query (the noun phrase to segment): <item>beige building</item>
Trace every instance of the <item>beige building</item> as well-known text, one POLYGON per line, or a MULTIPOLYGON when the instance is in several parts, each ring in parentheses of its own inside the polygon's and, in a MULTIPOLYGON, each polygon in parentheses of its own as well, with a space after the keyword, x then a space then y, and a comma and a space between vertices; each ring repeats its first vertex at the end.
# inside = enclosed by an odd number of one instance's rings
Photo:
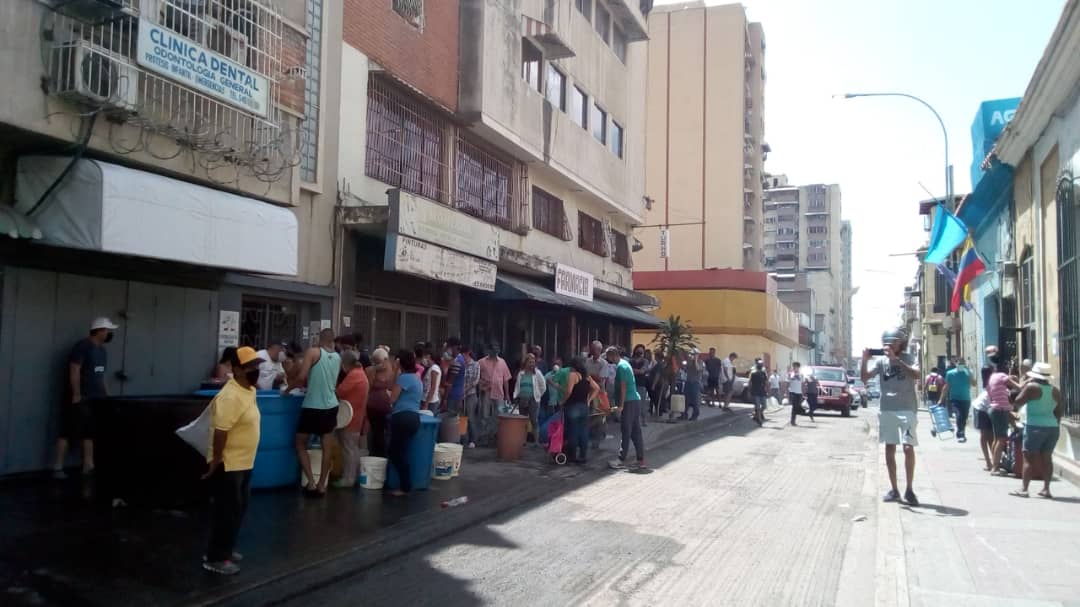
POLYGON ((675 271, 726 268, 760 271, 763 267, 762 232, 762 165, 767 148, 764 142, 764 35, 760 24, 748 22, 743 5, 705 6, 704 2, 656 6, 649 17, 648 142, 645 191, 652 203, 638 237, 644 246, 635 256, 635 269, 643 271, 675 271))
POLYGON ((5 87, 0 107, 0 213, 11 228, 2 243, 3 328, 0 332, 0 363, 12 373, 0 396, 0 475, 43 468, 63 388, 58 374, 73 343, 84 336, 93 317, 108 316, 121 325, 108 347, 107 387, 115 395, 178 394, 198 388, 226 346, 303 340, 332 318, 336 134, 324 126, 337 123, 337 107, 320 103, 320 96, 335 96, 334 83, 319 76, 337 70, 331 44, 340 37, 340 0, 280 2, 265 0, 119 0, 101 3, 6 0, 0 3, 0 79, 5 87))
POLYGON ((346 10, 346 23, 378 21, 393 29, 391 39, 346 33, 342 64, 340 140, 352 142, 341 153, 342 222, 346 227, 341 293, 343 314, 375 343, 408 343, 459 335, 471 345, 498 341, 512 364, 527 344, 541 344, 548 353, 569 355, 594 338, 629 346, 632 327, 655 326, 655 319, 633 306, 656 302, 631 288, 633 228, 644 221, 646 22, 638 2, 625 0, 494 1, 417 3, 403 21, 387 4, 356 4, 346 10), (418 243, 410 251, 424 264, 401 265, 403 235, 418 243), (457 56, 456 72, 442 60, 457 56))
POLYGON ((810 316, 814 337, 814 362, 846 365, 850 352, 850 272, 845 273, 845 239, 841 211, 841 190, 837 184, 788 185, 787 177, 770 175, 765 178, 766 185, 763 220, 765 268, 776 279, 778 297, 796 312, 810 316))

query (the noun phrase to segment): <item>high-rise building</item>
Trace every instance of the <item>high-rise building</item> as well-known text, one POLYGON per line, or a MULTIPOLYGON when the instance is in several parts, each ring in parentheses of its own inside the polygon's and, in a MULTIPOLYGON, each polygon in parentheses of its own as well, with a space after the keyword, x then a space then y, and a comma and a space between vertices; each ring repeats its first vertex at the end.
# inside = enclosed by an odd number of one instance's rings
POLYGON ((808 315, 813 323, 815 362, 844 364, 850 355, 850 338, 846 337, 850 326, 850 307, 847 299, 850 288, 850 277, 845 288, 845 239, 841 215, 841 194, 839 185, 818 184, 799 186, 789 185, 785 176, 767 176, 763 219, 765 267, 776 280, 778 297, 796 312, 808 315))
POLYGON ((764 36, 761 24, 749 22, 743 5, 705 6, 704 1, 655 7, 648 20, 649 31, 646 192, 651 202, 643 225, 634 230, 643 247, 635 254, 634 286, 660 299, 657 316, 676 315, 692 323, 701 346, 739 354, 740 370, 745 370, 758 356, 781 368, 799 359, 799 318, 776 299, 774 282, 763 271, 762 226, 762 165, 768 148, 764 141, 764 36))
POLYGON ((703 1, 655 7, 649 18, 649 56, 646 191, 653 201, 642 228, 636 231, 643 247, 635 257, 636 271, 674 271, 728 268, 758 271, 762 269, 761 228, 762 166, 766 149, 764 141, 764 37, 761 24, 748 22, 743 5, 736 4, 706 7, 703 1))
POLYGON ((852 298, 855 292, 852 282, 852 226, 850 220, 843 220, 841 224, 842 261, 841 280, 841 310, 839 316, 841 324, 841 339, 840 354, 849 358, 849 364, 854 360, 853 337, 853 317, 852 298))

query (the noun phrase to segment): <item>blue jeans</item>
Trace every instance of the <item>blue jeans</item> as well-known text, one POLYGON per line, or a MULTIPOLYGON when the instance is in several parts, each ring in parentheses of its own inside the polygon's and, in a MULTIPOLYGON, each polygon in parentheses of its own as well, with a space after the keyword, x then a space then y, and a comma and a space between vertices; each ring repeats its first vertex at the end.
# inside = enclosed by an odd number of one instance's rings
POLYGON ((697 381, 687 381, 685 385, 685 396, 687 412, 683 415, 692 421, 698 419, 700 414, 701 387, 701 383, 697 381), (693 415, 690 417, 690 409, 693 408, 693 415))
POLYGON ((574 461, 583 461, 587 459, 589 444, 588 422, 589 408, 585 402, 567 403, 565 414, 565 426, 568 436, 568 458, 574 461))
POLYGON ((766 408, 766 396, 760 396, 756 395, 753 397, 755 408, 755 413, 762 417, 766 408))
POLYGON ((971 401, 951 400, 950 403, 953 409, 956 413, 956 420, 957 430, 956 434, 958 438, 965 438, 965 432, 971 405, 971 401))

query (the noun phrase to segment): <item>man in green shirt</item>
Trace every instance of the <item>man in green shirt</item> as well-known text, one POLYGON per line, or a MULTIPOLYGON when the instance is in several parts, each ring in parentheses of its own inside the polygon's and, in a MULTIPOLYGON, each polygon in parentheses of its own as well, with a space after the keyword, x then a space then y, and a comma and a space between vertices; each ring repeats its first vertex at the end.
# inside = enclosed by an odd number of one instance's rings
POLYGON ((621 357, 617 347, 609 347, 605 353, 606 360, 615 366, 614 399, 612 406, 619 409, 621 425, 621 446, 618 461, 610 463, 612 468, 624 468, 630 442, 634 444, 637 470, 646 469, 644 443, 641 422, 641 409, 644 404, 637 390, 635 377, 630 362, 621 357))

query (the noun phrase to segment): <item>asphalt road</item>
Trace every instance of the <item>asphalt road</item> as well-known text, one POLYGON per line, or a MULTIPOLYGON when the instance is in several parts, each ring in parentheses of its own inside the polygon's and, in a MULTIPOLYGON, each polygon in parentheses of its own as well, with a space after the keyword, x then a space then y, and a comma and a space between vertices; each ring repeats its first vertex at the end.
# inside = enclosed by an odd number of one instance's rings
POLYGON ((786 408, 760 429, 747 418, 718 433, 684 441, 650 454, 651 475, 610 471, 589 483, 456 534, 425 549, 407 554, 296 600, 296 605, 398 605, 444 607, 484 605, 797 605, 873 604, 874 556, 872 548, 856 537, 860 515, 873 516, 876 500, 871 497, 875 451, 867 430, 875 411, 859 410, 851 419, 822 413, 815 424, 801 417, 799 427, 788 427, 786 408))

